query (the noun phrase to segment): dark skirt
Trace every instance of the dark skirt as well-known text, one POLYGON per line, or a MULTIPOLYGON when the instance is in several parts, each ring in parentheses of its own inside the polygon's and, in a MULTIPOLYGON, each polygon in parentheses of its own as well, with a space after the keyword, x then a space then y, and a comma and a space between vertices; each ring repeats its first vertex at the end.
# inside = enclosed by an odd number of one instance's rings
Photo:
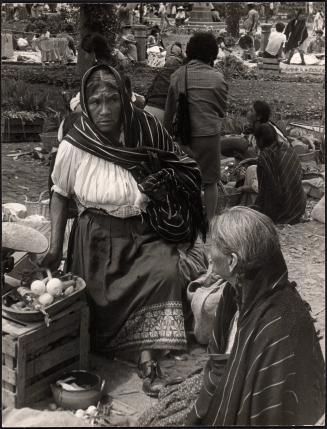
POLYGON ((69 270, 85 279, 91 312, 91 339, 94 351, 108 353, 119 350, 170 349, 186 349, 186 340, 182 302, 182 293, 183 281, 179 268, 179 254, 176 246, 159 239, 140 215, 125 219, 112 217, 97 210, 88 209, 78 219, 71 237, 69 270))
POLYGON ((193 154, 194 159, 198 162, 202 175, 203 184, 207 185, 215 183, 220 179, 220 135, 218 134, 216 135, 210 136, 192 137, 190 146, 193 154))

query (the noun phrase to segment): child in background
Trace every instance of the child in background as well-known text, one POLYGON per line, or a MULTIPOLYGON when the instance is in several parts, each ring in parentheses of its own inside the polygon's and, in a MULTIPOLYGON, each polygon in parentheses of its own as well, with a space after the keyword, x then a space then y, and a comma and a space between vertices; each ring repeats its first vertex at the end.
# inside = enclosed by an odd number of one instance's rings
POLYGON ((312 54, 321 54, 325 52, 325 42, 323 37, 323 31, 319 29, 315 32, 316 37, 312 40, 310 42, 307 51, 308 54, 314 53, 312 54))

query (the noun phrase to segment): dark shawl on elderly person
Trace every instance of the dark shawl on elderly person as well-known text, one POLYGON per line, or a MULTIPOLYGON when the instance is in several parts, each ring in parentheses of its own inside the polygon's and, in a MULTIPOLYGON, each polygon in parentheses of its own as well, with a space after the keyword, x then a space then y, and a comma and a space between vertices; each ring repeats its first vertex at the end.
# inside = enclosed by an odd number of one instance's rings
POLYGON ((299 19, 301 20, 292 19, 287 25, 285 30, 285 34, 287 38, 287 42, 285 44, 285 52, 287 52, 298 47, 300 45, 307 39, 308 35, 308 33, 305 19, 299 19))
POLYGON ((269 217, 276 223, 282 223, 293 224, 299 221, 305 211, 306 203, 306 198, 302 184, 302 170, 300 161, 298 156, 292 147, 277 142, 271 146, 263 149, 258 157, 257 168, 258 184, 259 192, 255 203, 259 211, 265 214, 269 217))
POLYGON ((205 369, 203 384, 200 394, 185 424, 195 424, 209 426, 237 425, 241 426, 298 425, 314 425, 323 414, 325 407, 325 366, 318 338, 308 304, 302 300, 293 283, 289 282, 286 264, 280 251, 274 254, 247 278, 239 291, 230 285, 226 286, 217 309, 209 350, 209 360, 205 369), (230 325, 238 307, 239 313, 236 335, 230 355, 225 354, 230 325))
POLYGON ((105 65, 98 65, 88 70, 83 78, 81 88, 81 97, 82 117, 76 123, 65 139, 75 146, 107 161, 115 163, 130 171, 137 182, 140 190, 148 195, 150 201, 147 206, 147 214, 149 223, 161 238, 174 242, 189 241, 193 244, 199 232, 205 236, 207 226, 201 202, 201 173, 195 161, 184 154, 178 146, 174 144, 170 136, 155 117, 133 106, 127 94, 123 81, 115 69, 105 65), (86 86, 89 78, 97 69, 104 69, 114 76, 122 102, 123 127, 125 146, 104 136, 93 123, 90 118, 85 97, 86 86))

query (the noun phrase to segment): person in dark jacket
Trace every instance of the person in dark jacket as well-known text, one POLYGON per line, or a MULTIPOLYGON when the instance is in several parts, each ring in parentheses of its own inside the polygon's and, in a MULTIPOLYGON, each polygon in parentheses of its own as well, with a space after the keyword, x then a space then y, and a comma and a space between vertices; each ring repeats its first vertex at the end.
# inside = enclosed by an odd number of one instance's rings
POLYGON ((304 55, 305 47, 305 43, 308 38, 308 31, 307 31, 305 15, 301 9, 296 12, 296 16, 286 25, 285 33, 287 40, 285 46, 285 53, 289 56, 285 64, 289 64, 296 50, 299 52, 301 59, 302 63, 300 64, 305 65, 304 55))
POLYGON ((227 107, 228 86, 223 76, 213 65, 219 50, 216 39, 212 33, 198 32, 191 37, 186 47, 187 63, 172 74, 165 108, 164 125, 168 132, 173 133, 178 107, 179 95, 184 92, 186 88, 188 108, 189 108, 190 138, 188 145, 183 145, 184 150, 194 157, 200 166, 204 188, 204 198, 208 219, 212 218, 215 213, 218 199, 218 192, 217 181, 220 177, 220 135, 222 123, 227 107))

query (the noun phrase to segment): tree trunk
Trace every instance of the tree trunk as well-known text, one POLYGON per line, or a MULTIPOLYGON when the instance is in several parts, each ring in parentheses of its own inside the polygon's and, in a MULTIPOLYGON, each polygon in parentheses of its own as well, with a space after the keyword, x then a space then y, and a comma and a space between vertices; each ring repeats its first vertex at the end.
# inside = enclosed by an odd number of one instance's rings
POLYGON ((102 34, 106 37, 109 47, 113 48, 115 43, 115 38, 117 30, 117 21, 114 4, 101 4, 98 3, 94 4, 80 4, 80 43, 78 52, 77 69, 80 76, 82 76, 94 63, 94 56, 89 54, 80 47, 83 39, 86 35, 90 35, 95 32, 102 34))
POLYGON ((144 7, 144 5, 142 2, 140 5, 140 10, 139 8, 140 14, 140 22, 138 23, 143 24, 144 7))
POLYGON ((239 23, 240 19, 243 14, 243 8, 242 3, 236 2, 229 2, 231 3, 226 3, 225 8, 225 12, 227 29, 227 33, 234 37, 239 37, 239 23))
POLYGON ((78 74, 82 77, 87 70, 91 67, 94 62, 94 56, 88 53, 82 49, 81 44, 83 39, 86 35, 90 33, 88 26, 88 19, 87 15, 86 4, 80 4, 80 38, 78 51, 77 66, 78 74))

